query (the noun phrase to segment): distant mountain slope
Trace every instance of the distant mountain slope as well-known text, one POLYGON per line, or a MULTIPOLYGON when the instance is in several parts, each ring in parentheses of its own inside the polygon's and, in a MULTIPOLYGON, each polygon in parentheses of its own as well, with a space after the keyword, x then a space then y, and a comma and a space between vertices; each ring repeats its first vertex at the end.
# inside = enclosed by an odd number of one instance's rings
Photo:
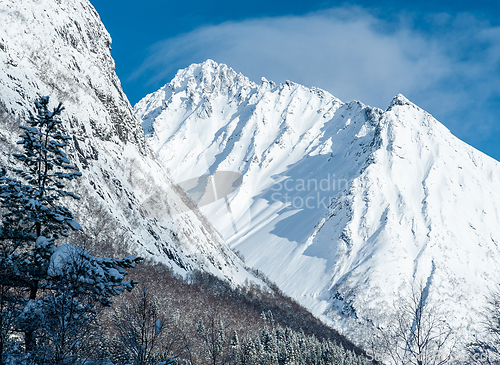
POLYGON ((245 271, 241 262, 223 243, 219 236, 199 213, 185 206, 190 204, 169 181, 164 171, 154 160, 141 128, 114 72, 114 62, 110 54, 111 39, 94 8, 87 0, 64 0, 24 1, 6 0, 0 3, 0 101, 3 123, 0 133, 2 151, 0 162, 7 163, 20 133, 16 126, 33 108, 33 102, 41 96, 50 95, 53 105, 62 100, 66 109, 62 116, 72 141, 69 152, 71 157, 83 174, 75 189, 84 199, 71 207, 87 232, 87 240, 97 240, 92 245, 99 247, 103 241, 117 245, 127 245, 140 254, 162 261, 181 273, 192 268, 198 268, 242 284, 246 279, 257 280, 245 271))
POLYGON ((217 171, 233 171, 243 174, 242 184, 228 197, 229 207, 221 199, 201 209, 229 243, 246 257, 248 263, 268 275, 283 290, 324 320, 361 341, 369 335, 376 324, 385 322, 390 314, 392 303, 407 281, 423 280, 429 290, 429 297, 450 313, 449 323, 465 332, 477 327, 476 311, 482 306, 485 294, 495 283, 500 253, 500 164, 459 140, 429 114, 400 95, 396 96, 386 110, 368 107, 359 102, 343 103, 325 91, 288 82, 278 85, 264 79, 259 86, 225 65, 209 61, 179 71, 173 80, 156 92, 147 96, 133 108, 140 119, 154 153, 176 183, 217 171))

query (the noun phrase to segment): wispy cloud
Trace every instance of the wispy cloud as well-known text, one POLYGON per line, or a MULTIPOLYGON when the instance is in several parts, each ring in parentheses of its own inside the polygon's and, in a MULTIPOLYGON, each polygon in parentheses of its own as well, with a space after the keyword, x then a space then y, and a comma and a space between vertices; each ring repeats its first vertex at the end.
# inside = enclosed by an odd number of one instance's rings
POLYGON ((159 43, 152 47, 150 56, 133 77, 145 78, 154 83, 165 82, 178 69, 210 58, 226 64, 258 83, 263 76, 279 83, 288 79, 305 85, 323 88, 345 101, 356 99, 370 105, 385 108, 395 94, 402 93, 444 122, 454 133, 476 145, 489 138, 484 134, 499 133, 496 141, 500 141, 500 124, 496 116, 500 111, 500 28, 493 27, 486 21, 467 14, 435 14, 417 18, 399 13, 391 20, 381 19, 358 7, 332 9, 308 15, 253 19, 239 22, 230 22, 204 27, 159 43))

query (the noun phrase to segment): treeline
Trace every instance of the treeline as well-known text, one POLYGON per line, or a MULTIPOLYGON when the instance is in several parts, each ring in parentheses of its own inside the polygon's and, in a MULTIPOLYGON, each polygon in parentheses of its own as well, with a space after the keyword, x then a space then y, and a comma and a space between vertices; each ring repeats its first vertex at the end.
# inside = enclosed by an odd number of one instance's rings
POLYGON ((99 335, 90 336, 98 340, 91 357, 95 361, 110 361, 114 364, 157 364, 164 363, 218 365, 232 364, 236 365, 335 364, 365 364, 370 363, 362 352, 331 329, 323 325, 309 313, 288 298, 255 286, 240 291, 211 275, 195 271, 184 280, 162 265, 150 262, 138 266, 131 275, 148 286, 116 298, 113 308, 101 312, 98 321, 99 335), (281 308, 274 313, 270 308, 281 308))
MULTIPOLYGON (((320 339, 329 339, 337 342, 349 350, 362 354, 362 350, 356 347, 348 340, 333 329, 327 326, 294 300, 275 289, 264 288, 252 283, 248 283, 244 286, 237 288, 225 281, 209 273, 196 270, 191 272, 184 278, 174 273, 164 265, 150 261, 143 263, 130 271, 134 278, 145 285, 154 292, 162 306, 182 312, 184 317, 191 322, 205 313, 212 313, 221 315, 227 324, 238 330, 244 330, 254 334, 259 333, 262 328, 262 313, 272 313, 274 322, 279 325, 290 328, 297 331, 302 330, 307 335, 313 335, 320 339)), ((125 300, 130 294, 126 294, 117 301, 125 300)))
POLYGON ((277 324, 271 312, 261 313, 260 326, 256 324, 252 331, 242 323, 238 326, 227 324, 238 320, 237 316, 230 321, 225 321, 226 317, 210 308, 194 321, 187 324, 182 316, 168 315, 162 311, 158 301, 148 298, 148 290, 143 290, 143 298, 137 298, 135 305, 122 307, 113 317, 114 335, 105 343, 109 344, 103 353, 105 358, 110 359, 115 363, 150 364, 165 362, 184 364, 200 364, 213 365, 233 364, 237 365, 256 364, 268 365, 301 364, 367 364, 366 358, 358 355, 327 339, 320 340, 315 335, 307 335, 302 331, 297 331, 277 324), (150 335, 137 336, 146 333, 150 335))

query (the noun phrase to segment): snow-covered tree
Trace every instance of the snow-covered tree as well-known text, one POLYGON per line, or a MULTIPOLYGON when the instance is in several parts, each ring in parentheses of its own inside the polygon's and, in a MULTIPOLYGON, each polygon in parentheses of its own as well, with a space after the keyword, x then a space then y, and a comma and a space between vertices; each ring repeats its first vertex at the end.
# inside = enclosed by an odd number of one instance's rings
POLYGON ((29 126, 19 126, 24 131, 18 144, 23 146, 24 152, 12 155, 21 162, 21 168, 12 169, 20 180, 7 178, 4 170, 2 174, 6 185, 2 190, 2 206, 8 211, 3 217, 3 235, 7 237, 29 238, 43 236, 50 238, 58 238, 62 235, 66 237, 69 228, 77 230, 82 228, 74 220, 72 213, 67 207, 59 205, 60 198, 69 197, 76 199, 80 199, 76 194, 65 190, 65 184, 82 175, 70 162, 63 150, 67 145, 67 141, 72 138, 61 133, 62 122, 58 118, 64 109, 60 103, 52 112, 48 109, 49 97, 43 97, 34 103, 38 112, 36 116, 31 113, 28 122, 29 126))
POLYGON ((18 143, 23 147, 23 151, 12 155, 19 162, 15 168, 0 167, 0 208, 2 212, 2 222, 0 229, 0 320, 2 327, 0 361, 4 362, 4 350, 14 331, 24 333, 24 353, 35 355, 41 346, 63 349, 58 352, 74 349, 76 335, 62 337, 54 335, 55 331, 76 333, 86 320, 93 307, 87 304, 99 301, 102 305, 110 305, 112 296, 131 289, 136 282, 123 280, 126 274, 125 268, 133 266, 142 259, 130 256, 121 260, 94 258, 84 250, 71 245, 56 246, 56 240, 62 236, 67 236, 70 230, 82 230, 69 209, 61 203, 64 198, 80 199, 75 193, 66 190, 66 184, 82 175, 65 155, 64 149, 71 138, 62 132, 62 122, 58 119, 64 109, 61 104, 49 111, 49 97, 43 97, 35 103, 36 115, 31 113, 26 126, 21 126, 23 133, 18 143))

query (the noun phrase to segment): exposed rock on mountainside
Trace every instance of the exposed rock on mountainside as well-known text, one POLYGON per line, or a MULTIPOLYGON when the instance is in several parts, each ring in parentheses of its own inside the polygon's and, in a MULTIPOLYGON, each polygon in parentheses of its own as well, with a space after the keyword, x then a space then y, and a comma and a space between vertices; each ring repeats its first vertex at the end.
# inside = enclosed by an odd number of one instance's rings
POLYGON ((85 199, 71 207, 85 230, 87 243, 99 247, 105 240, 109 244, 124 244, 142 255, 151 256, 170 265, 179 273, 197 267, 240 284, 252 276, 244 270, 241 262, 222 242, 219 236, 198 212, 186 208, 190 203, 171 184, 162 168, 155 162, 145 140, 143 132, 121 87, 120 82, 114 71, 114 62, 110 54, 111 39, 94 8, 87 0, 59 0, 25 1, 5 0, 0 3, 0 103, 3 117, 0 138, 2 149, 1 162, 6 163, 19 135, 18 125, 33 108, 33 102, 41 96, 49 95, 54 106, 61 100, 66 109, 63 113, 67 134, 73 138, 68 153, 83 175, 73 189, 85 199))

